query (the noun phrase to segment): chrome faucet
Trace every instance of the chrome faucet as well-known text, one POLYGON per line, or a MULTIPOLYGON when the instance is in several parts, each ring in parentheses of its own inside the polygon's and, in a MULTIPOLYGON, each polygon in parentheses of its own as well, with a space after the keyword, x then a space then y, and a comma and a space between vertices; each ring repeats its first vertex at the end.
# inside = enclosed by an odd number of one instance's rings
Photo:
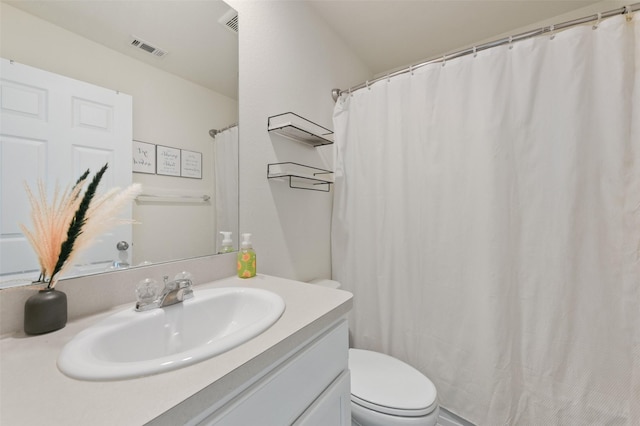
POLYGON ((169 276, 164 276, 164 287, 160 292, 156 281, 148 279, 140 282, 136 290, 138 296, 138 300, 135 307, 135 311, 142 311, 169 306, 193 297, 192 281, 189 274, 182 273, 177 275, 173 281, 169 281, 169 276))

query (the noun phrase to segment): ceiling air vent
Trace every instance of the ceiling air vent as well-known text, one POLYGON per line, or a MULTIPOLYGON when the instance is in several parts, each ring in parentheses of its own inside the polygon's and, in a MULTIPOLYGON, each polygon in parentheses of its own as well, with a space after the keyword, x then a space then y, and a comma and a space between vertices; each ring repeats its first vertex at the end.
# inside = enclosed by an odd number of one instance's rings
POLYGON ((142 50, 146 52, 154 55, 158 57, 163 57, 168 53, 167 51, 157 47, 148 42, 141 39, 133 35, 131 39, 130 45, 134 47, 142 50))
POLYGON ((237 11, 231 9, 223 15, 218 21, 228 29, 236 34, 237 34, 239 30, 238 21, 238 15, 237 11))

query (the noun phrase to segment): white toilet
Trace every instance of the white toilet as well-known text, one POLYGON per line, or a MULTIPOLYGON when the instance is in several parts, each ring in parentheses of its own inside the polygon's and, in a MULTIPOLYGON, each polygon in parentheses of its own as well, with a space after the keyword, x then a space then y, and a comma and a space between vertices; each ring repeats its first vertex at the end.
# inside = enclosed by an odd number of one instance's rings
POLYGON ((351 397, 352 425, 363 426, 401 426, 406 425, 419 426, 435 426, 438 420, 439 412, 436 388, 428 378, 411 366, 395 358, 378 352, 356 349, 349 349, 349 367, 351 374, 351 397))
MULTIPOLYGON (((439 414, 439 406, 437 400, 437 392, 434 385, 427 377, 411 366, 395 358, 381 353, 358 349, 349 349, 349 367, 351 375, 351 400, 352 426, 436 426, 439 414)), ((328 280, 316 280, 311 283, 334 288, 340 288, 339 282, 328 280)))

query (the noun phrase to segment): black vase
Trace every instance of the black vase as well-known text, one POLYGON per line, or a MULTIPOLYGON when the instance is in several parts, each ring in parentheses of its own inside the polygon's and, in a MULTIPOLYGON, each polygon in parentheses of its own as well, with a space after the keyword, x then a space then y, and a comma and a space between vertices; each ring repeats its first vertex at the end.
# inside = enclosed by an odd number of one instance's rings
POLYGON ((47 288, 40 291, 29 298, 25 303, 24 316, 24 330, 26 334, 34 335, 47 333, 58 330, 66 326, 67 318, 67 298, 65 293, 54 289, 47 288))

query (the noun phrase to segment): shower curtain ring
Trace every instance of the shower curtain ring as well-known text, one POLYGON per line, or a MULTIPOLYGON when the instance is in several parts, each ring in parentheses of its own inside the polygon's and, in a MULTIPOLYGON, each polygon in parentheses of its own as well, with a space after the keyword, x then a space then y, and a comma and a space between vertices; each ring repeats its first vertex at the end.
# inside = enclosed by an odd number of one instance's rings
POLYGON ((369 85, 369 81, 367 80, 365 84, 366 84, 366 88, 369 90, 371 90, 369 85))
POLYGON ((550 39, 550 40, 554 40, 555 36, 555 25, 550 25, 549 30, 551 34, 550 39))
POLYGON ((602 17, 602 13, 600 12, 598 12, 597 15, 597 19, 593 26, 592 27, 593 30, 596 30, 598 27, 601 21, 602 17))
POLYGON ((477 47, 475 46, 473 46, 473 56, 474 58, 477 57, 477 47))
POLYGON ((629 22, 632 20, 632 16, 631 12, 632 12, 631 8, 629 5, 625 5, 624 8, 624 14, 626 18, 626 21, 629 22))
POLYGON ((414 76, 413 67, 411 64, 409 67, 410 75, 414 76))
POLYGON ((442 60, 442 66, 443 68, 446 64, 446 55, 443 55, 442 60))
POLYGON ((509 45, 509 49, 513 49, 513 36, 509 36, 509 40, 508 41, 509 45))

